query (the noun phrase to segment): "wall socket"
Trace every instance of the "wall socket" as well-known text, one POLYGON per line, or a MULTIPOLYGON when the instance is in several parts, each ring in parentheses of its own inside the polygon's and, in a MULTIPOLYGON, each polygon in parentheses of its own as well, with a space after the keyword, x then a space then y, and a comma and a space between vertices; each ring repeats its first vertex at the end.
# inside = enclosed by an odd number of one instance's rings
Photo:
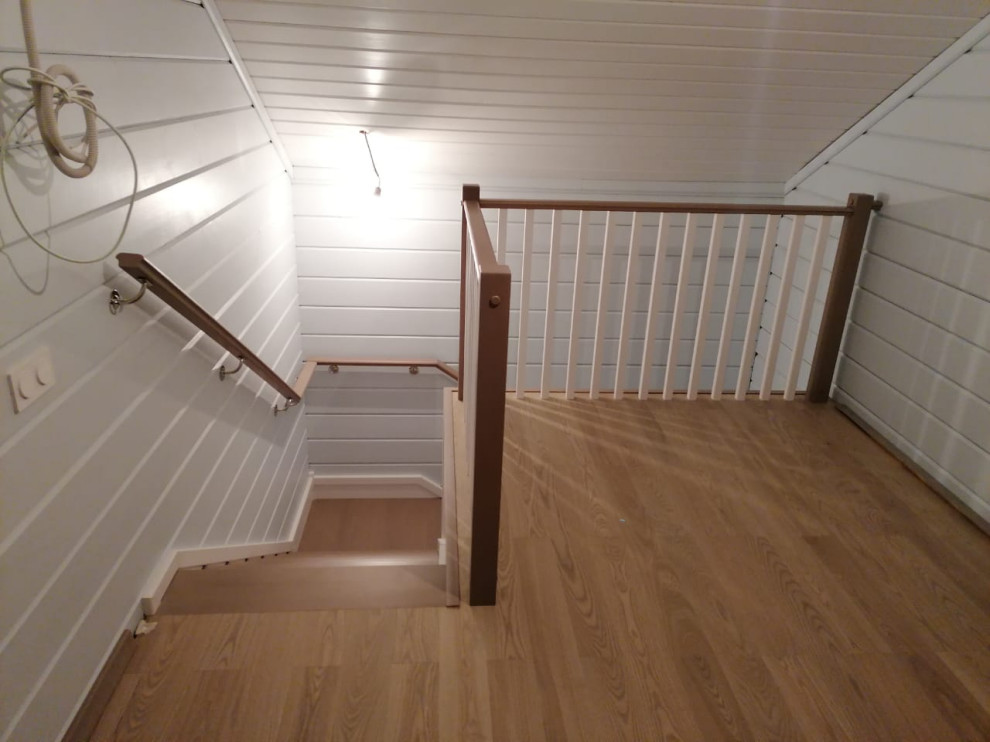
POLYGON ((7 378, 14 405, 15 413, 22 412, 55 385, 55 378, 54 369, 49 348, 44 346, 38 348, 29 356, 8 369, 7 378))

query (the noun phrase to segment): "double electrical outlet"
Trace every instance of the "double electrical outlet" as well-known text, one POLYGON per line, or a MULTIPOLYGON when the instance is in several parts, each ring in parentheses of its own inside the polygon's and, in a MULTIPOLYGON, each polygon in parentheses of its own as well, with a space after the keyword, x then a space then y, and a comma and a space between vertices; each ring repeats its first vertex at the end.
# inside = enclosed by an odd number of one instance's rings
POLYGON ((43 346, 38 348, 29 356, 8 369, 7 378, 13 401, 15 412, 20 413, 26 409, 55 385, 54 368, 49 348, 43 346))

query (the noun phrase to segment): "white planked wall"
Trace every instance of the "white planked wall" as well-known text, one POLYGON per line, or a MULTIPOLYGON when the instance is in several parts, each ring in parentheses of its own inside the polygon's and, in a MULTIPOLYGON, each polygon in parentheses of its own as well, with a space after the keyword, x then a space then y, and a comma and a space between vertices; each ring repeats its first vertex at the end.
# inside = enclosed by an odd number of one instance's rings
MULTIPOLYGON (((3 487, 0 538, 0 739, 33 741, 58 739, 123 628, 133 626, 144 581, 168 549, 280 540, 303 493, 307 458, 303 412, 272 416, 273 393, 248 371, 222 384, 212 369, 223 353, 152 296, 112 317, 106 309, 111 285, 130 295, 136 283, 118 272, 115 259, 84 267, 51 261, 23 240, 5 205, 0 210, 5 260, 0 261, 0 372, 41 346, 51 348, 57 382, 54 388, 25 412, 15 415, 8 393, 0 397, 0 481, 3 487)), ((36 2, 37 30, 45 64, 69 63, 95 91, 101 112, 125 131, 141 166, 140 193, 122 250, 144 253, 284 376, 294 380, 300 361, 298 296, 289 181, 202 7, 178 1, 106 0, 98 4, 36 2)), ((98 255, 119 230, 131 171, 118 142, 104 135, 100 165, 91 179, 70 182, 21 150, 13 160, 31 168, 7 173, 13 196, 32 228, 48 228, 52 246, 77 256, 98 255)), ((17 2, 0 0, 0 66, 24 64, 17 2)), ((20 99, 20 92, 4 90, 4 105, 20 99)))
MULTIPOLYGON (((445 176, 413 174, 396 184, 391 159, 383 156, 384 195, 376 199, 364 176, 368 167, 363 142, 355 136, 355 172, 297 165, 295 169, 294 196, 304 350, 310 356, 401 358, 426 356, 457 365, 461 183, 445 176)), ((439 423, 441 400, 437 385, 427 392, 422 385, 443 383, 435 376, 353 371, 335 378, 321 370, 307 399, 311 465, 318 474, 422 474, 439 483, 440 466, 439 423), (348 462, 338 439, 352 424, 361 430, 362 443, 348 462), (402 416, 401 435, 394 422, 402 416)), ((542 181, 508 180, 482 177, 483 196, 527 198, 587 198, 780 202, 778 185, 733 185, 542 181)), ((535 280, 532 286, 527 377, 527 387, 538 388, 546 298, 550 215, 544 214, 536 228, 535 280)), ((554 387, 563 389, 577 219, 573 212, 566 217, 554 335, 554 387)), ((613 383, 631 215, 620 216, 610 290, 604 385, 613 383)), ((628 386, 636 387, 656 232, 655 217, 643 232, 643 253, 637 278, 637 311, 628 386)), ((507 259, 513 270, 509 382, 514 385, 518 334, 522 212, 512 211, 507 259)), ((586 291, 579 381, 587 387, 590 371, 597 292, 586 291)), ((664 306, 672 305, 682 230, 672 229, 665 276, 664 306)), ((600 275, 604 214, 596 214, 590 233, 588 282, 600 275)), ((686 387, 697 313, 690 315, 679 358, 678 386, 686 387)), ((709 230, 700 230, 692 280, 699 284, 704 271, 709 230)), ((654 353, 659 364, 667 357, 663 334, 669 331, 669 306, 661 321, 654 353)), ((724 301, 731 257, 721 260, 715 306, 724 301)), ((743 281, 751 287, 760 238, 755 232, 750 241, 751 262, 743 281)), ((727 229, 721 253, 728 257, 734 244, 735 228, 727 229)), ((718 347, 713 339, 706 355, 708 384, 718 347)), ((722 316, 716 308, 711 317, 709 335, 714 339, 722 316)), ((485 214, 494 241, 497 218, 493 212, 485 214)), ((748 310, 749 291, 744 287, 737 306, 748 310)), ((662 364, 654 373, 657 389, 662 384, 662 364)), ((736 322, 733 334, 742 338, 743 322, 736 322)), ((735 385, 734 369, 726 377, 727 386, 735 385)), ((692 293, 695 304, 701 296, 699 285, 692 293)))
POLYGON ((404 368, 357 369, 344 367, 336 375, 321 367, 312 381, 306 395, 310 466, 317 476, 360 476, 364 475, 405 476, 420 475, 439 485, 442 481, 442 391, 456 383, 435 370, 424 368, 415 376, 404 368))
POLYGON ((873 221, 833 391, 834 399, 850 408, 980 516, 990 523, 990 175, 990 39, 983 40, 824 164, 803 178, 787 196, 787 201, 839 203, 852 191, 880 194, 884 208, 873 221))

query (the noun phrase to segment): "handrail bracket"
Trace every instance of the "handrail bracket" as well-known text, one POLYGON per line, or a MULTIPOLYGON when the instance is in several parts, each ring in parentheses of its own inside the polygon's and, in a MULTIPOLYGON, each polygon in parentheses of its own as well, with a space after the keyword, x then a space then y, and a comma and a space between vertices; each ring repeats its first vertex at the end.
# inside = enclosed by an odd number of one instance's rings
POLYGON ((237 357, 238 365, 230 370, 227 370, 225 365, 222 365, 218 371, 218 376, 222 382, 227 376, 231 376, 239 372, 243 368, 244 362, 244 357, 237 357))
POLYGON ((110 296, 108 304, 110 313, 116 315, 124 305, 135 303, 141 299, 145 294, 148 288, 148 281, 144 279, 138 279, 140 283, 140 288, 137 294, 129 298, 123 298, 117 288, 111 290, 110 296))
POLYGON ((285 412, 298 404, 298 400, 286 399, 284 407, 280 409, 277 403, 273 406, 273 415, 277 416, 281 412, 285 412))

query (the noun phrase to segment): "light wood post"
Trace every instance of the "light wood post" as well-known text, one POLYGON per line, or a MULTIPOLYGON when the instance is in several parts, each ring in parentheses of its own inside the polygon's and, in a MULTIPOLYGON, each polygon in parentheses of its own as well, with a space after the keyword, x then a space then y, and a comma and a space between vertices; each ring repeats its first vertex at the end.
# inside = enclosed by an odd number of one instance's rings
POLYGON ((467 230, 467 221, 463 203, 471 201, 476 202, 480 200, 480 185, 463 184, 462 189, 461 216, 461 234, 460 291, 459 336, 458 374, 458 400, 463 402, 464 388, 464 378, 465 310, 465 287, 468 251, 467 230))
POLYGON ((807 387, 806 401, 820 403, 828 400, 856 277, 871 213, 874 209, 875 198, 868 194, 850 194, 846 206, 853 211, 844 220, 839 239, 820 329, 807 387))

